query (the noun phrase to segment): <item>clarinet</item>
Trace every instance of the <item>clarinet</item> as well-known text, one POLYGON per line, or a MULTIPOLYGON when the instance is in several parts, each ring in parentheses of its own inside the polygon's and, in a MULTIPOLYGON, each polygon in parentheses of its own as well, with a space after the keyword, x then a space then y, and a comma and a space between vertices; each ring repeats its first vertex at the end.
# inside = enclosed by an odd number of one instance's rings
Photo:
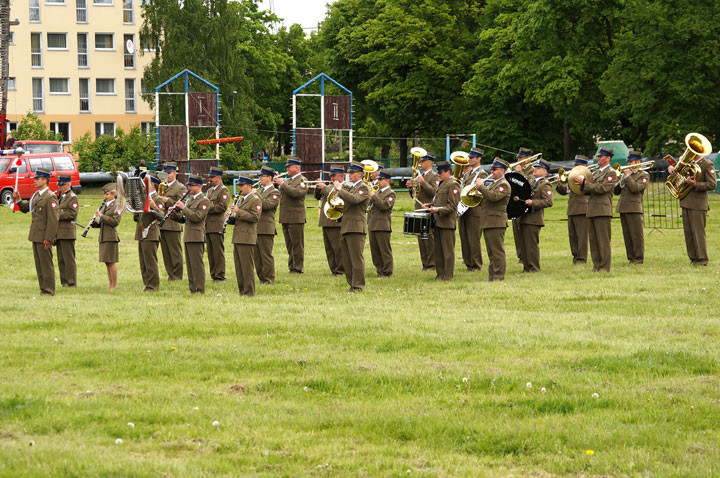
POLYGON ((106 202, 104 198, 100 206, 92 217, 88 224, 85 228, 81 236, 85 238, 87 235, 94 221, 97 214, 101 211, 104 206, 106 202))
MULTIPOLYGON (((224 235, 226 231, 226 228, 230 218, 230 214, 228 214, 224 222, 221 230, 221 234, 224 235)), ((237 195, 231 207, 236 206, 241 196, 242 195, 238 194, 237 195)))
MULTIPOLYGON (((159 227, 162 227, 163 225, 169 217, 174 211, 176 207, 177 202, 171 206, 167 211, 165 217, 164 215, 163 219, 158 222, 159 227)), ((182 202, 189 194, 189 190, 187 190, 179 200, 178 202, 182 202)))

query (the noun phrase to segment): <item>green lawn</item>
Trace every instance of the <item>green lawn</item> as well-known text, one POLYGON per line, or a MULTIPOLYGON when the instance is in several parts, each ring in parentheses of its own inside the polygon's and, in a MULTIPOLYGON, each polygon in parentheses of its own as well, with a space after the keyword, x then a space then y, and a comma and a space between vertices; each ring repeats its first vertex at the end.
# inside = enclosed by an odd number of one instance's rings
MULTIPOLYGON (((590 265, 572 267, 564 219, 566 199, 558 197, 541 234, 543 272, 526 276, 515 259, 511 228, 507 232, 508 269, 505 283, 487 283, 487 271, 466 273, 458 250, 455 280, 440 283, 421 271, 415 237, 402 235, 402 212, 413 208, 406 193, 400 193, 394 225, 395 275, 389 280, 376 279, 366 247, 367 287, 364 294, 348 294, 344 278, 329 275, 313 209, 306 233, 306 275, 288 275, 283 238, 276 238, 277 285, 258 286, 255 298, 239 298, 230 254, 226 284, 208 284, 205 297, 190 296, 186 282, 169 283, 163 278, 159 295, 142 293, 132 217, 122 219, 118 291, 109 294, 104 265, 97 261, 97 229, 78 241, 78 289, 59 289, 56 297, 40 297, 27 232, 31 217, 0 207, 0 268, 4 276, 0 298, 0 468, 1 476, 424 476, 720 476, 720 296, 720 198, 712 196, 713 210, 708 219, 709 267, 690 267, 680 229, 646 233, 646 264, 632 267, 626 263, 619 221, 613 221, 613 261, 611 274, 593 274, 590 265)), ((82 193, 80 222, 84 224, 101 201, 100 194, 82 193)))

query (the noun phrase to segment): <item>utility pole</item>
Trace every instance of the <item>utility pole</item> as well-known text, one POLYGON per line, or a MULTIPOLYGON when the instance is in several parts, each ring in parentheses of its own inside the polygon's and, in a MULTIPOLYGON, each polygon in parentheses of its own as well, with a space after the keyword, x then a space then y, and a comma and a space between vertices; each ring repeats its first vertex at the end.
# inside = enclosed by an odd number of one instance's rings
POLYGON ((7 122, 6 113, 8 97, 9 61, 10 26, 19 24, 19 20, 10 21, 10 0, 0 0, 0 149, 4 149, 6 144, 7 126, 7 122))

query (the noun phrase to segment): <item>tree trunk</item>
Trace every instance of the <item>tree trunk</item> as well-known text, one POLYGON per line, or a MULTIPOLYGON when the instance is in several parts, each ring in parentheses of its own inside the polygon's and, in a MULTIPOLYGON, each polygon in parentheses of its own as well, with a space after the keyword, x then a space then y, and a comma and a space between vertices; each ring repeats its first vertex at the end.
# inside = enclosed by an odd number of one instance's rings
POLYGON ((381 158, 384 159, 388 159, 390 153, 391 147, 391 145, 389 144, 384 144, 381 149, 381 158))
POLYGON ((407 139, 403 138, 403 139, 398 140, 399 144, 400 156, 400 167, 408 167, 408 148, 407 139))
POLYGON ((571 149, 570 126, 570 122, 565 121, 563 125, 563 161, 571 161, 571 149))

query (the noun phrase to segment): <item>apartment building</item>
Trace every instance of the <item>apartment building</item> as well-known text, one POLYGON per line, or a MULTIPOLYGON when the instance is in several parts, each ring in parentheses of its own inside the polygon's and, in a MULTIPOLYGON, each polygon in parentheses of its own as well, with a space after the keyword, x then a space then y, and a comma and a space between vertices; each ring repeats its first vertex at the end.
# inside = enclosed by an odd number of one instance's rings
POLYGON ((70 142, 89 131, 93 137, 115 133, 118 127, 128 131, 132 125, 139 124, 148 132, 154 125, 153 110, 141 98, 143 68, 152 60, 153 51, 139 49, 139 30, 142 22, 140 0, 11 0, 11 19, 19 19, 20 25, 12 27, 9 61, 10 78, 7 111, 11 130, 15 128, 18 120, 29 111, 34 112, 53 130, 62 134, 65 141, 70 142))

